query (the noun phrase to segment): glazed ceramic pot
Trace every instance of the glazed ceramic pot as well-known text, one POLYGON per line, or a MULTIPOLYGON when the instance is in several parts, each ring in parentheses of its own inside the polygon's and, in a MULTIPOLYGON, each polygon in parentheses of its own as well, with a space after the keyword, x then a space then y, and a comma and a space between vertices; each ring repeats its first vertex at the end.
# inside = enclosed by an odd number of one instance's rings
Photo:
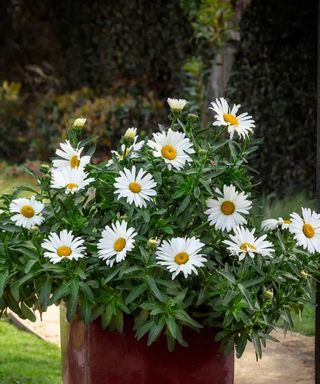
POLYGON ((99 320, 87 325, 76 319, 70 324, 61 315, 61 335, 63 378, 63 384, 232 384, 234 373, 234 358, 232 353, 227 358, 219 350, 220 344, 214 341, 214 334, 211 328, 204 329, 199 333, 186 328, 183 333, 189 347, 185 348, 177 344, 174 352, 167 351, 166 337, 161 337, 152 345, 148 348, 145 337, 137 342, 132 329, 133 323, 131 319, 126 319, 123 333, 101 329, 99 320))

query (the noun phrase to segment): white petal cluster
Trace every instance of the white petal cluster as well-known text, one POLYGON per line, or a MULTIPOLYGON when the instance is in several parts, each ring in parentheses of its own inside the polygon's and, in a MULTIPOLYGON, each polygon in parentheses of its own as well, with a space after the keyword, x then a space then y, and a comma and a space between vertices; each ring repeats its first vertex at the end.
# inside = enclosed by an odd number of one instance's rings
POLYGON ((55 233, 50 233, 48 239, 44 240, 41 247, 45 250, 44 255, 45 257, 49 258, 50 262, 55 264, 60 262, 64 259, 75 260, 85 257, 85 253, 84 240, 80 237, 75 237, 72 232, 73 231, 62 230, 59 234, 55 233))
POLYGON ((181 271, 186 279, 192 273, 198 274, 197 268, 202 267, 207 260, 205 255, 200 252, 205 245, 195 237, 188 238, 186 237, 177 237, 167 241, 164 240, 156 252, 156 257, 158 264, 165 266, 172 274, 172 278, 173 280, 181 271))
MULTIPOLYGON (((139 153, 141 149, 142 149, 144 145, 144 141, 137 142, 137 138, 136 136, 132 145, 126 148, 125 144, 121 144, 121 153, 118 152, 114 150, 111 151, 112 155, 114 155, 119 161, 124 160, 124 158, 129 159, 135 159, 139 157, 139 153)), ((107 162, 107 166, 111 166, 113 164, 113 160, 111 159, 107 162)))
POLYGON ((171 110, 174 112, 181 112, 184 108, 187 103, 188 102, 184 99, 180 99, 168 98, 167 101, 169 105, 171 110))
POLYGON ((273 244, 266 240, 267 235, 264 235, 258 238, 254 236, 255 229, 250 230, 246 228, 240 226, 234 229, 234 235, 230 234, 230 240, 224 240, 223 243, 227 245, 227 249, 229 250, 230 254, 238 256, 240 261, 244 259, 247 255, 253 258, 257 254, 264 256, 272 257, 272 253, 274 252, 273 244))
POLYGON ((320 252, 320 215, 308 208, 302 208, 302 217, 296 213, 291 213, 291 219, 292 223, 289 228, 289 231, 293 234, 297 244, 301 246, 312 254, 316 252, 320 252))
POLYGON ((12 214, 11 219, 16 225, 24 228, 29 229, 33 226, 38 225, 42 223, 44 219, 41 213, 44 209, 44 205, 40 202, 35 199, 35 196, 32 196, 30 199, 26 198, 20 198, 12 200, 10 205, 9 210, 12 214))
POLYGON ((115 188, 115 194, 118 195, 118 199, 125 198, 129 204, 133 204, 138 207, 146 207, 148 201, 152 200, 152 197, 156 196, 157 192, 154 188, 156 187, 156 183, 150 173, 145 172, 142 168, 137 172, 136 168, 134 165, 131 170, 124 168, 124 170, 119 173, 119 177, 116 178, 114 186, 115 188))
POLYGON ((60 150, 59 147, 56 151, 56 153, 59 158, 53 160, 53 168, 70 168, 74 169, 79 168, 84 168, 90 161, 90 156, 81 156, 83 148, 78 149, 78 148, 74 149, 71 144, 67 139, 64 143, 60 143, 60 150))
POLYGON ((72 194, 82 190, 87 187, 90 183, 94 181, 94 179, 89 177, 89 175, 81 168, 75 168, 77 169, 71 168, 63 167, 61 168, 53 169, 51 175, 51 188, 56 189, 64 189, 66 194, 72 194))
POLYGON ((261 225, 261 229, 266 232, 274 230, 278 228, 281 228, 282 230, 286 229, 290 229, 289 228, 292 223, 293 222, 289 219, 284 219, 280 217, 277 219, 267 219, 262 221, 261 225))
POLYGON ((118 221, 110 226, 106 226, 102 233, 102 236, 98 244, 98 257, 105 261, 108 266, 112 267, 115 262, 118 263, 122 261, 126 258, 127 252, 129 252, 134 248, 135 238, 137 234, 133 228, 127 228, 127 222, 123 220, 122 221, 118 221))
POLYGON ((207 199, 207 205, 208 209, 205 212, 208 216, 209 221, 216 229, 230 231, 240 225, 246 224, 246 220, 243 215, 247 215, 252 206, 252 202, 248 200, 248 196, 243 192, 237 192, 235 186, 231 185, 230 186, 224 185, 222 192, 218 188, 214 191, 219 195, 216 199, 207 199))
POLYGON ((162 158, 170 171, 173 168, 179 170, 183 168, 186 164, 192 161, 190 155, 194 153, 193 145, 190 140, 186 136, 183 132, 173 131, 170 127, 167 132, 159 132, 153 134, 153 140, 148 140, 148 146, 153 149, 153 156, 158 158, 162 158))
POLYGON ((254 121, 251 116, 248 115, 248 113, 244 113, 237 115, 240 105, 235 105, 231 108, 228 103, 224 98, 218 98, 213 102, 211 103, 211 107, 208 108, 212 110, 216 113, 215 117, 216 121, 212 124, 215 126, 227 126, 230 137, 231 140, 236 132, 240 138, 245 138, 249 136, 249 133, 252 133, 255 126, 254 121))

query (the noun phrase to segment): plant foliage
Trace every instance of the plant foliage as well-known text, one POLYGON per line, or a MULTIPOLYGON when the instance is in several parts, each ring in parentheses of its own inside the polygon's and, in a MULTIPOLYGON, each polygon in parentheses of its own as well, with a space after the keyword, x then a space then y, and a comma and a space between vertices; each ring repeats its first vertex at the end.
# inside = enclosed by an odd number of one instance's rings
MULTIPOLYGON (((122 332, 126 315, 134 318, 137 339, 144 337, 149 345, 166 335, 169 350, 173 350, 176 342, 187 347, 188 340, 184 340, 183 331, 186 326, 199 331, 204 327, 213 327, 212 336, 223 343, 226 353, 230 352, 235 344, 238 357, 242 355, 248 341, 254 344, 256 355, 260 357, 267 340, 274 340, 270 333, 281 317, 286 327, 292 326, 291 311, 300 312, 311 298, 313 277, 319 269, 319 253, 310 254, 299 247, 289 231, 277 229, 267 234, 274 247, 273 258, 256 253, 253 258, 248 255, 242 260, 229 252, 223 241, 229 238, 229 234, 210 225, 206 213, 208 199, 216 196, 216 189, 231 184, 248 195, 255 196, 250 167, 247 162, 256 148, 255 142, 251 140, 230 139, 224 127, 214 128, 211 124, 205 129, 200 128, 199 116, 172 111, 168 125, 160 125, 160 131, 167 132, 170 127, 174 132, 184 132, 195 150, 190 164, 179 170, 166 167, 162 158, 155 158, 147 140, 135 158, 127 155, 128 136, 123 136, 117 149, 122 156, 113 156, 111 163, 88 164, 86 170, 94 180, 89 188, 73 194, 52 188, 52 171, 42 166, 43 175, 35 174, 40 189, 21 188, 2 197, 3 209, 0 216, 0 314, 9 309, 23 318, 35 321, 35 311, 43 312, 51 305, 65 302, 69 322, 77 313, 86 324, 99 318, 103 327, 122 332), (207 261, 197 272, 186 277, 180 274, 173 280, 167 269, 158 264, 155 237, 161 242, 178 236, 201 239, 204 245, 202 252, 207 261), (138 233, 135 246, 121 262, 116 262, 111 268, 98 256, 97 245, 104 227, 120 219, 125 220, 138 233), (124 168, 131 169, 132 165, 151 173, 156 183, 156 196, 144 207, 140 208, 115 195, 115 179, 124 168), (52 264, 44 254, 43 243, 50 233, 57 233, 63 229, 70 230, 85 240, 86 256, 76 261, 62 256, 58 263, 52 264), (28 229, 16 226, 12 220, 11 203, 25 190, 30 191, 45 204, 44 221, 41 225, 28 229)), ((71 127, 68 134, 73 145, 84 148, 87 154, 93 155, 92 139, 79 140, 82 132, 71 127)), ((252 229, 254 218, 249 216, 247 226, 252 229)))

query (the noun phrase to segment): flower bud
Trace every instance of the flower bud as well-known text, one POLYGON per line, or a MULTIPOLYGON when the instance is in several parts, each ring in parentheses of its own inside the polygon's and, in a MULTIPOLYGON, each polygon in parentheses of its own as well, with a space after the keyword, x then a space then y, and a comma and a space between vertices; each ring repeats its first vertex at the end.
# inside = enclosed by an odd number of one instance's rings
POLYGON ((39 168, 39 169, 43 174, 47 174, 49 172, 50 168, 51 167, 47 164, 41 164, 39 168))
POLYGON ((202 157, 205 157, 207 154, 207 150, 202 148, 200 148, 198 153, 200 153, 198 154, 202 157))
POLYGON ((38 226, 34 226, 36 225, 33 226, 30 228, 30 232, 34 234, 38 234, 40 232, 38 226))
POLYGON ((187 121, 190 122, 196 122, 200 120, 198 115, 194 114, 188 114, 187 117, 187 121))
POLYGON ((124 141, 128 144, 130 145, 133 144, 135 139, 137 135, 137 128, 131 127, 133 128, 128 128, 125 133, 123 137, 124 141))
POLYGON ((306 271, 302 270, 300 273, 300 274, 303 279, 307 279, 309 275, 306 271))
POLYGON ((269 300, 272 300, 274 296, 273 291, 271 290, 266 290, 264 293, 264 297, 269 300))
POLYGON ((85 118, 78 118, 76 119, 75 119, 73 123, 72 128, 77 129, 82 129, 86 123, 87 119, 85 118))
POLYGON ((150 238, 147 243, 147 245, 150 249, 154 249, 158 246, 159 242, 159 240, 155 238, 150 238))
POLYGON ((184 99, 178 99, 168 98, 167 101, 169 105, 172 112, 181 112, 184 108, 187 103, 188 102, 184 99))

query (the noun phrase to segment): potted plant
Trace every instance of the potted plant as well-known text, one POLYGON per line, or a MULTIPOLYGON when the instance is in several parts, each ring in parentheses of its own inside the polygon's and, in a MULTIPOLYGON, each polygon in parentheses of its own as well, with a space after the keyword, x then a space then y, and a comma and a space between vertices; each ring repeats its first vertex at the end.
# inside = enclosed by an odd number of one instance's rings
POLYGON ((111 159, 97 164, 92 163, 95 138, 84 138, 85 119, 77 119, 68 131, 69 139, 61 143, 50 167, 43 164, 36 189, 21 187, 12 194, 3 194, 0 221, 0 314, 8 308, 23 318, 35 319, 34 311, 44 312, 49 305, 62 303, 68 325, 62 327, 62 346, 65 383, 170 383, 233 383, 233 349, 240 358, 248 341, 253 343, 258 359, 267 340, 275 340, 270 334, 279 319, 283 319, 285 327, 292 326, 291 311, 300 312, 311 298, 313 280, 319 268, 320 232, 320 216, 308 209, 302 209, 302 214, 292 213, 290 218, 268 219, 260 223, 258 211, 252 207, 258 202, 248 158, 257 147, 252 137, 255 128, 253 118, 246 113, 238 113, 239 105, 230 106, 225 99, 221 98, 211 103, 213 125, 201 127, 198 116, 186 113, 186 100, 167 99, 171 109, 168 126, 159 125, 160 131, 147 138, 140 138, 136 128, 128 128, 111 159), (29 191, 28 197, 19 196, 22 191, 29 191))

